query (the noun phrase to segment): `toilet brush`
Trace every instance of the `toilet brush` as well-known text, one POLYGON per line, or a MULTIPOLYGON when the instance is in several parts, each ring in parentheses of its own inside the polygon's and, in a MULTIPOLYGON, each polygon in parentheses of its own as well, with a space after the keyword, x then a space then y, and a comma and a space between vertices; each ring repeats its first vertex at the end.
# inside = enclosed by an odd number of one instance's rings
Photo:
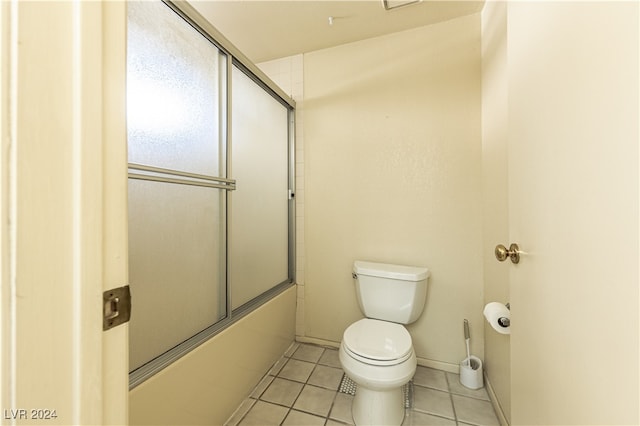
POLYGON ((464 318, 464 324, 463 322, 464 328, 464 334, 466 346, 467 356, 467 364, 470 368, 471 367, 470 346, 469 348, 470 342, 470 337, 468 320, 464 318))
POLYGON ((470 355, 470 337, 468 320, 464 318, 464 334, 467 354, 467 358, 460 363, 460 383, 464 386, 470 389, 478 389, 483 387, 483 375, 482 362, 478 357, 470 355))

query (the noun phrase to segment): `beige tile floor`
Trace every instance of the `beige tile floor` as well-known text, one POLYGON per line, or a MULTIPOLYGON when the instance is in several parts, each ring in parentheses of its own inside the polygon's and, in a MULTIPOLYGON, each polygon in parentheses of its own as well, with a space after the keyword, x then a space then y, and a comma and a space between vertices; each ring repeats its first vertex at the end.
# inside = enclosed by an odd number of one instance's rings
MULTIPOLYGON (((227 422, 226 426, 271 425, 353 425, 350 408, 353 396, 338 391, 343 375, 336 349, 306 344, 294 343, 265 376, 227 422)), ((404 426, 433 425, 500 425, 485 389, 471 390, 461 385, 457 374, 418 366, 413 382, 412 407, 406 411, 404 426)))

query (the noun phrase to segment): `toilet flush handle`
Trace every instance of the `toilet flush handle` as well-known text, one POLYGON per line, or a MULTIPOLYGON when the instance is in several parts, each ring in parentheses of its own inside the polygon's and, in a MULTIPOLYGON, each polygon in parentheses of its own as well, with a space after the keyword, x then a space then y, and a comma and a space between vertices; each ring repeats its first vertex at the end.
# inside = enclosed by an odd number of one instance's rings
POLYGON ((353 279, 357 279, 358 277, 356 273, 354 272, 352 272, 352 277, 353 279))

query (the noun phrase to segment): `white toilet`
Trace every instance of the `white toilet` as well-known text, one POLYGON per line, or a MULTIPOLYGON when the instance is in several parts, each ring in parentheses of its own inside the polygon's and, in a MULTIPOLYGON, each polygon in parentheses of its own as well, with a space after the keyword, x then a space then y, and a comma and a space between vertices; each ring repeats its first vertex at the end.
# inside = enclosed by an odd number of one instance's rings
POLYGON ((410 324, 419 318, 425 304, 429 272, 427 268, 355 261, 353 270, 358 301, 362 311, 367 318, 355 322, 346 329, 340 347, 339 358, 345 373, 358 385, 352 408, 352 416, 356 425, 401 425, 405 411, 402 387, 412 378, 416 370, 417 363, 410 335, 402 324, 410 324))

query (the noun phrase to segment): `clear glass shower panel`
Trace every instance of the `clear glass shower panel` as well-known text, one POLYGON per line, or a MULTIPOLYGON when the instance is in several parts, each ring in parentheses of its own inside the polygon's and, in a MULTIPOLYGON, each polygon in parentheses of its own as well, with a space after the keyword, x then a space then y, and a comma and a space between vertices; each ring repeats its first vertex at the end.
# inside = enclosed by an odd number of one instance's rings
POLYGON ((130 326, 130 369, 134 370, 225 317, 226 312, 224 237, 223 212, 224 190, 178 184, 129 179, 129 267, 133 304, 130 326))
POLYGON ((230 264, 230 280, 232 308, 237 308, 275 286, 288 280, 288 133, 288 109, 240 70, 233 66, 232 79, 232 173, 239 186, 231 195, 232 202, 230 264))
POLYGON ((129 152, 129 162, 218 177, 224 160, 220 154, 220 107, 225 81, 220 74, 226 62, 219 49, 161 1, 128 2, 127 96, 127 109, 129 152))

